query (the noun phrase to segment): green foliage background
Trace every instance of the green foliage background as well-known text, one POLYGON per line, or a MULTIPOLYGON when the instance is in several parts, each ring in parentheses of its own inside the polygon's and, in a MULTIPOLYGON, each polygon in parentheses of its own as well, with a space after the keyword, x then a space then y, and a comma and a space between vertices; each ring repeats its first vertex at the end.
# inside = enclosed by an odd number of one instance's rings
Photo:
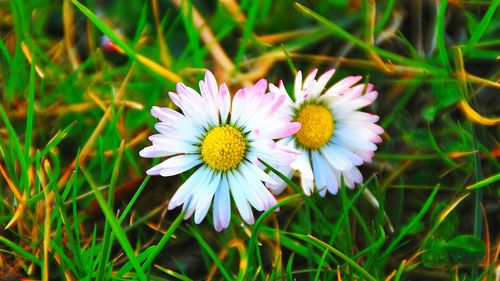
POLYGON ((500 1, 379 1, 361 0, 299 1, 184 1, 12 0, 0 2, 0 159, 0 280, 36 279, 49 280, 234 280, 493 280, 500 240, 499 143, 499 113, 500 1), (279 199, 280 212, 256 213, 256 224, 245 225, 236 213, 227 231, 214 232, 210 215, 199 225, 183 220, 179 210, 166 211, 168 200, 188 174, 169 178, 145 178, 145 170, 154 163, 138 156, 138 150, 147 145, 155 120, 148 112, 152 105, 172 106, 166 92, 173 91, 178 80, 195 87, 207 68, 234 90, 264 77, 276 84, 281 79, 290 87, 297 69, 307 72, 316 67, 322 71, 336 67, 335 82, 348 75, 362 74, 380 92, 377 102, 367 110, 380 116, 386 133, 373 162, 362 167, 366 182, 352 191, 345 188, 337 195, 305 197, 293 180, 279 199))

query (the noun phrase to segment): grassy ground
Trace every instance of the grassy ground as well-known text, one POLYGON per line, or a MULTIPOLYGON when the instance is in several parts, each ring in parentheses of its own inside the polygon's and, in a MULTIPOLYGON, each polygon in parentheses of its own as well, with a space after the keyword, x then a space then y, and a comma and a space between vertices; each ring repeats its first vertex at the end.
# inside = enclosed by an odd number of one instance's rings
POLYGON ((12 0, 0 2, 0 99, 0 281, 24 278, 47 280, 203 280, 295 280, 493 280, 498 269, 500 218, 499 110, 500 1, 372 1, 366 0, 294 1, 180 1, 84 1, 12 0), (337 67, 336 81, 347 75, 363 74, 380 91, 379 99, 369 110, 381 116, 381 125, 387 130, 373 163, 362 167, 366 182, 354 190, 343 189, 337 196, 303 198, 289 187, 279 198, 280 212, 257 214, 255 225, 245 225, 236 213, 227 231, 215 233, 210 216, 199 225, 181 219, 178 210, 166 211, 168 200, 186 176, 147 178, 144 171, 154 163, 138 156, 138 151, 147 145, 155 121, 148 112, 152 105, 172 106, 166 93, 179 81, 195 86, 206 68, 211 70, 233 90, 264 77, 275 84, 280 78, 291 84, 296 68, 306 72, 317 66, 321 70, 337 67), (104 35, 115 43, 102 44, 104 35))

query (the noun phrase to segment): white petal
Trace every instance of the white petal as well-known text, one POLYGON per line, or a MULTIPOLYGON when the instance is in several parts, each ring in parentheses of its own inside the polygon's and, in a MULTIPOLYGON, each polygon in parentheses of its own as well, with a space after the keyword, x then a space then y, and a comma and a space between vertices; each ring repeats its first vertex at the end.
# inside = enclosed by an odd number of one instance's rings
POLYGON ((320 190, 326 189, 326 173, 322 169, 329 168, 324 166, 324 164, 321 160, 322 156, 316 151, 312 151, 311 154, 312 163, 312 167, 314 172, 314 177, 317 189, 320 190))
POLYGON ((375 151, 377 148, 377 146, 369 140, 357 137, 353 134, 340 130, 340 131, 334 133, 334 139, 337 138, 350 145, 350 146, 356 148, 353 150, 362 150, 375 151))
POLYGON ((147 175, 160 175, 165 177, 179 174, 201 163, 198 155, 179 155, 170 158, 153 167, 147 171, 147 175))
POLYGON ((254 219, 252 211, 248 202, 245 198, 242 190, 247 187, 241 186, 237 179, 233 173, 228 173, 227 175, 228 179, 229 187, 237 208, 243 220, 249 224, 254 224, 254 219))
POLYGON ((159 134, 155 134, 157 135, 151 135, 149 138, 153 144, 153 146, 161 147, 163 150, 170 151, 176 153, 194 153, 198 151, 198 148, 190 143, 181 140, 171 139, 167 138, 165 135, 159 134))
MULTIPOLYGON (((274 173, 269 174, 272 178, 276 183, 276 184, 267 183, 266 186, 270 189, 272 193, 276 195, 281 193, 285 188, 287 185, 285 181, 284 181, 274 173)), ((278 170, 278 171, 289 179, 291 179, 293 175, 294 171, 290 166, 279 166, 274 168, 278 170)))
POLYGON ((226 121, 230 110, 231 104, 231 99, 228 87, 224 82, 220 87, 219 94, 219 106, 218 104, 221 119, 221 123, 224 124, 226 121))
POLYGON ((314 80, 315 80, 316 75, 319 69, 315 68, 308 74, 304 80, 303 87, 301 88, 305 89, 309 88, 311 86, 311 82, 314 80))
POLYGON ((191 175, 179 188, 171 199, 169 203, 168 208, 170 210, 177 207, 182 204, 185 203, 187 198, 190 198, 193 193, 197 192, 198 188, 201 183, 209 181, 213 173, 213 171, 205 166, 202 166, 191 175))
POLYGON ((337 146, 333 145, 327 145, 320 149, 323 156, 328 162, 334 168, 341 171, 350 169, 353 165, 353 163, 337 149, 337 146))
POLYGON ((271 207, 277 204, 277 201, 267 188, 263 185, 262 181, 259 180, 257 175, 251 170, 247 168, 243 167, 240 169, 243 180, 246 180, 248 184, 248 188, 246 189, 247 193, 247 198, 250 203, 255 202, 256 205, 252 204, 258 211, 266 210, 271 207), (258 204, 261 203, 261 205, 258 204))
POLYGON ((325 95, 331 95, 340 93, 351 87, 351 86, 355 84, 362 79, 362 76, 351 76, 343 79, 335 84, 330 88, 326 91, 325 95))
POLYGON ((226 175, 223 175, 219 186, 215 194, 213 210, 214 222, 215 230, 220 231, 225 228, 229 225, 231 214, 231 205, 229 191, 229 187, 226 175))
POLYGON ((316 97, 320 95, 324 89, 326 85, 331 78, 335 72, 335 69, 330 69, 319 77, 316 84, 310 89, 310 93, 312 97, 316 97))
POLYGON ((314 177, 312 169, 310 164, 308 152, 306 150, 298 149, 301 153, 297 155, 295 159, 290 165, 293 169, 297 170, 301 173, 301 177, 312 181, 314 177))
POLYGON ((196 224, 199 224, 203 220, 207 213, 209 209, 213 196, 219 185, 221 180, 221 173, 215 173, 212 177, 211 181, 209 183, 203 191, 200 190, 197 197, 196 208, 195 213, 195 217, 194 219, 196 224))
POLYGON ((302 89, 302 74, 300 70, 299 70, 296 75, 294 85, 294 93, 296 98, 298 98, 300 95, 301 97, 302 89))
POLYGON ((258 167, 253 163, 246 161, 241 165, 249 169, 257 176, 259 180, 272 184, 277 184, 277 183, 269 174, 265 173, 262 169, 258 167))

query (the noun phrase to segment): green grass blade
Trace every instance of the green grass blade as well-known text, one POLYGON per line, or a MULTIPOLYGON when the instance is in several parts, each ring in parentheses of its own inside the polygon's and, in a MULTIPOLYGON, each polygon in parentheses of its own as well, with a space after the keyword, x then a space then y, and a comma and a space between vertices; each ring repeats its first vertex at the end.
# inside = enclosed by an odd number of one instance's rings
POLYGON ((405 65, 411 65, 416 67, 420 67, 427 72, 440 75, 447 74, 442 69, 426 63, 422 61, 418 61, 406 58, 402 56, 368 44, 362 40, 351 34, 336 24, 308 8, 298 3, 295 3, 299 10, 301 12, 322 24, 332 33, 337 35, 343 39, 348 41, 359 47, 364 50, 368 51, 372 51, 383 57, 392 61, 398 63, 405 65))
POLYGON ((398 246, 401 241, 413 228, 417 223, 421 221, 424 216, 429 209, 439 189, 439 185, 433 189, 433 190, 431 194, 419 212, 413 219, 413 220, 402 229, 400 233, 391 243, 385 251, 382 257, 386 257, 393 252, 396 247, 398 247, 398 246))
POLYGON ((136 257, 133 249, 125 233, 121 228, 106 200, 100 192, 99 192, 97 187, 89 172, 84 168, 80 166, 80 170, 81 169, 90 186, 93 191, 98 202, 101 208, 116 237, 125 253, 133 265, 136 272, 138 278, 142 281, 146 281, 147 278, 138 261, 136 257))
POLYGON ((166 245, 166 244, 169 240, 182 221, 184 216, 184 212, 181 212, 173 222, 158 243, 154 248, 154 250, 150 254, 147 259, 143 264, 142 269, 143 267, 144 271, 148 271, 151 266, 156 258, 160 253, 166 245))
POLYGON ((473 184, 466 187, 466 188, 470 190, 474 190, 480 188, 482 188, 497 181, 500 181, 500 173, 497 173, 497 174, 487 178, 479 181, 473 184))
POLYGON ((327 250, 331 252, 343 260, 350 265, 357 271, 367 280, 374 281, 377 280, 366 271, 366 270, 347 255, 332 246, 317 238, 311 235, 303 235, 293 235, 298 238, 307 242, 314 242, 313 244, 319 249, 323 250, 327 250))
POLYGON ((192 227, 188 227, 189 231, 198 242, 205 253, 207 253, 214 263, 218 268, 225 280, 234 280, 234 277, 230 276, 225 267, 221 262, 216 254, 207 243, 196 229, 192 227))
POLYGON ((483 36, 495 14, 496 10, 500 3, 500 0, 493 0, 493 1, 490 5, 485 15, 477 28, 472 34, 472 35, 467 44, 464 51, 464 55, 469 52, 472 51, 473 47, 480 39, 483 36))
POLYGON ((445 24, 444 24, 446 12, 447 4, 448 0, 442 0, 440 4, 438 11, 436 23, 436 38, 438 53, 441 63, 445 68, 449 72, 451 72, 450 62, 448 57, 447 50, 445 43, 445 24))

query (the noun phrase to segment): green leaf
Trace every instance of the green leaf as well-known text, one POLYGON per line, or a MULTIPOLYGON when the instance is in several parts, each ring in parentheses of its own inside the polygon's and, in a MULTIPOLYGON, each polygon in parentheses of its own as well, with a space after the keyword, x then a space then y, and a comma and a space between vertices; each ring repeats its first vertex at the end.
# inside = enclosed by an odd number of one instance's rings
POLYGON ((445 267, 450 263, 449 258, 446 246, 446 242, 439 240, 430 240, 426 248, 426 252, 423 253, 422 258, 422 262, 425 267, 430 268, 441 268, 445 267))
POLYGON ((454 104, 461 99, 461 95, 456 83, 446 83, 446 81, 437 82, 432 84, 432 94, 436 100, 435 104, 432 105, 424 110, 423 116, 426 121, 432 122, 437 114, 442 110, 454 104))
POLYGON ((475 236, 471 235, 460 235, 447 242, 446 247, 451 258, 455 261, 461 263, 473 263, 477 262, 483 258, 486 252, 486 248, 484 242, 475 236))

